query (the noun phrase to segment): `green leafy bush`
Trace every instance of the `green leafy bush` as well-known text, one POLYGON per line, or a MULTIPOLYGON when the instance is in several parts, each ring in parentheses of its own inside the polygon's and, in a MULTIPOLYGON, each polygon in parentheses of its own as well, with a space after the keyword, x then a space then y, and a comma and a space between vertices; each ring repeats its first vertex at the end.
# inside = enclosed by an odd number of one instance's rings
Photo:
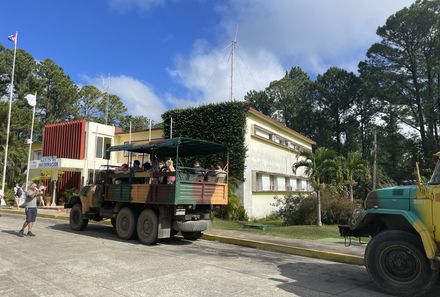
MULTIPOLYGON (((286 225, 307 225, 316 224, 317 218, 317 202, 316 195, 305 196, 297 195, 288 195, 283 197, 274 197, 275 201, 274 206, 278 207, 277 213, 283 220, 286 225)), ((343 224, 349 221, 355 208, 359 206, 357 203, 352 203, 344 197, 339 196, 336 192, 324 191, 321 197, 321 210, 322 222, 325 224, 343 224)))
MULTIPOLYGON (((217 143, 226 145, 229 150, 229 175, 233 176, 239 180, 244 180, 244 172, 246 149, 244 142, 246 127, 246 113, 248 109, 247 105, 241 102, 227 102, 223 103, 205 105, 193 108, 169 110, 162 115, 164 123, 164 135, 166 138, 170 137, 171 129, 171 117, 173 120, 172 137, 186 137, 211 141, 217 143)), ((202 165, 214 164, 218 161, 211 158, 199 158, 202 165)), ((225 165, 227 160, 221 160, 225 165)), ((189 163, 194 160, 188 160, 189 163)))
POLYGON ((214 216, 223 219, 231 220, 236 221, 247 221, 248 217, 246 212, 244 208, 241 204, 239 197, 235 195, 230 195, 232 196, 229 196, 228 204, 222 207, 214 212, 214 216))
POLYGON ((228 183, 228 204, 215 211, 214 212, 214 216, 218 218, 237 221, 248 221, 248 216, 244 208, 241 203, 240 198, 235 194, 238 184, 238 180, 233 177, 230 177, 228 183))

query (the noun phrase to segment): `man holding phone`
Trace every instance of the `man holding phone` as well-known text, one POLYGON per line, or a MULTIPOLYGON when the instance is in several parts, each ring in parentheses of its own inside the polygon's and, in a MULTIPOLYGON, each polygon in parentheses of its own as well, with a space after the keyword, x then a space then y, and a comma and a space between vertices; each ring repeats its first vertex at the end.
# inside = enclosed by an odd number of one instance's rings
POLYGON ((25 206, 26 220, 18 234, 21 237, 25 236, 24 235, 24 230, 27 226, 28 229, 27 236, 35 236, 35 234, 31 232, 33 224, 36 220, 37 214, 37 202, 36 200, 40 192, 44 190, 41 186, 39 190, 36 184, 34 183, 33 183, 30 186, 30 187, 26 193, 26 198, 25 203, 21 206, 25 206))

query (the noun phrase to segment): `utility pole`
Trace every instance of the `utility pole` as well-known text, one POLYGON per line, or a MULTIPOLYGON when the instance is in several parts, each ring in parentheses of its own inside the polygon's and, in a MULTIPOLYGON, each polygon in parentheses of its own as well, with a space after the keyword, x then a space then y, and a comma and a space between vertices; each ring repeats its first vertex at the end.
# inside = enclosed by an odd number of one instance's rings
POLYGON ((374 133, 374 137, 373 148, 374 152, 373 157, 373 174, 372 180, 373 178, 372 185, 372 190, 376 190, 377 176, 377 134, 375 129, 374 133))
POLYGON ((106 105, 105 120, 105 124, 108 125, 108 121, 109 105, 109 91, 110 77, 108 72, 107 80, 106 93, 107 96, 106 101, 106 105))

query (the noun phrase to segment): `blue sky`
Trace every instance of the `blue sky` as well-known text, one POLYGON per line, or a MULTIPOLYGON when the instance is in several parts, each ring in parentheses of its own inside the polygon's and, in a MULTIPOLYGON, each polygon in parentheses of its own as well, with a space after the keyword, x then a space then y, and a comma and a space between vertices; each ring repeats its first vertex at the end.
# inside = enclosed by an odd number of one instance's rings
POLYGON ((26 50, 39 60, 47 58, 54 59, 78 85, 93 84, 105 91, 107 74, 110 74, 110 91, 120 96, 132 114, 142 114, 157 120, 165 109, 227 100, 229 96, 229 51, 227 47, 238 27, 238 44, 234 76, 234 97, 240 101, 249 89, 264 89, 270 81, 280 78, 284 72, 294 66, 299 66, 313 77, 332 66, 337 66, 354 71, 370 45, 378 39, 375 32, 379 25, 383 25, 389 15, 413 2, 409 0, 308 0, 229 0, 225 1, 205 0, 87 0, 65 1, 43 0, 35 1, 15 0, 3 2, 0 31, 1 43, 10 47, 6 37, 15 31, 19 32, 18 47, 26 50))

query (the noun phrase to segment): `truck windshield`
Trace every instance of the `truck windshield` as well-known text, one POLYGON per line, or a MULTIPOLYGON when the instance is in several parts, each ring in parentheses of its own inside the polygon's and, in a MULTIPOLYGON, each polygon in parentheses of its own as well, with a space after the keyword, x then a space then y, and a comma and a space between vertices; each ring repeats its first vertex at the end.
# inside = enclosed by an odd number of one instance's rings
POLYGON ((438 160, 436 165, 434 171, 430 180, 428 184, 432 185, 436 185, 440 184, 440 160, 438 160))

